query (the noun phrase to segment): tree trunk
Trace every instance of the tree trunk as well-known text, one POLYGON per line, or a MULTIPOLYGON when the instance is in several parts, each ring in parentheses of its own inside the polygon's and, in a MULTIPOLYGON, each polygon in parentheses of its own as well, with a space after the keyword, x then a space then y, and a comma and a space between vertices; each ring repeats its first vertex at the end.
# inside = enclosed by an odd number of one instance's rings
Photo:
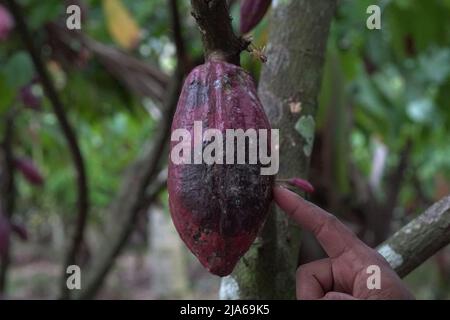
MULTIPOLYGON (((307 177, 313 141, 315 123, 314 119, 316 110, 328 33, 335 10, 336 2, 331 0, 291 0, 289 1, 274 1, 267 54, 268 62, 263 68, 259 88, 259 95, 274 129, 280 128, 280 163, 279 178, 300 177, 307 177)), ((223 279, 221 290, 221 298, 260 299, 290 299, 295 297, 295 279, 300 241, 300 231, 285 215, 274 208, 267 219, 264 229, 250 250, 241 261, 232 275, 223 279)))

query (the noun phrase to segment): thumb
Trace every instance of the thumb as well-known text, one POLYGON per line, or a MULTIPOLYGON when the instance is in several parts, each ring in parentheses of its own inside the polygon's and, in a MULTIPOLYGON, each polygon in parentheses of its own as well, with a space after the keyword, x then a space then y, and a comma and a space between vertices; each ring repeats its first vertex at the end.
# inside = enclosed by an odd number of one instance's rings
POLYGON ((338 292, 329 292, 320 300, 357 300, 356 298, 350 295, 344 293, 338 292))

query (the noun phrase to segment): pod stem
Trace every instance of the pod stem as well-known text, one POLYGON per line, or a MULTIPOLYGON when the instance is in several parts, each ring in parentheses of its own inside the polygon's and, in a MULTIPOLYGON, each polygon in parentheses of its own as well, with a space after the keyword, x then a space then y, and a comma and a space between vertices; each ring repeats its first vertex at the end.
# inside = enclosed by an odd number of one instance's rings
POLYGON ((205 53, 205 60, 216 60, 225 61, 236 65, 240 65, 240 53, 248 48, 251 42, 243 37, 239 37, 234 33, 231 22, 227 1, 221 0, 191 0, 192 11, 192 15, 195 19, 202 35, 202 39, 205 53))

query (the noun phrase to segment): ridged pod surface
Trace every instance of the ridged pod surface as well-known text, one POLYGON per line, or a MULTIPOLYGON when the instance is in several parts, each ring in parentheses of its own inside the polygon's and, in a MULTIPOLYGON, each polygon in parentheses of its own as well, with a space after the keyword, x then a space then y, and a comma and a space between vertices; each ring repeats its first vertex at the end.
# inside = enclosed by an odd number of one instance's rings
POLYGON ((249 32, 263 19, 271 4, 272 0, 244 0, 241 2, 240 15, 240 31, 243 35, 249 32))
MULTIPOLYGON (((261 164, 255 164, 175 164, 170 159, 169 164, 168 189, 171 215, 175 226, 181 237, 188 247, 205 267, 212 273, 221 276, 230 274, 240 258, 249 248, 256 237, 266 218, 272 197, 273 176, 260 175, 261 164)), ((177 129, 186 129, 194 138, 194 121, 202 121, 203 132, 210 128, 219 129, 225 138, 225 129, 267 129, 270 141, 270 125, 257 96, 253 79, 246 71, 235 65, 219 61, 209 61, 193 70, 186 79, 181 93, 172 125, 172 132, 177 129)), ((171 141, 171 150, 179 142, 171 141)), ((209 142, 201 141, 203 150, 209 142)), ((194 140, 190 148, 194 150, 194 140)))

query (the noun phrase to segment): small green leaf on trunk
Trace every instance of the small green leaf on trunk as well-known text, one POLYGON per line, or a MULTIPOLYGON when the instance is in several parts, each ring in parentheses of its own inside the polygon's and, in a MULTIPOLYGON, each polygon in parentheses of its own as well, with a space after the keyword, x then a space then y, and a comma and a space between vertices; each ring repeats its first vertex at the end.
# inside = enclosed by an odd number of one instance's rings
POLYGON ((306 156, 308 157, 311 155, 313 146, 315 127, 315 123, 314 118, 310 115, 306 116, 302 116, 298 121, 295 126, 295 128, 305 140, 305 145, 303 146, 303 150, 306 156))

